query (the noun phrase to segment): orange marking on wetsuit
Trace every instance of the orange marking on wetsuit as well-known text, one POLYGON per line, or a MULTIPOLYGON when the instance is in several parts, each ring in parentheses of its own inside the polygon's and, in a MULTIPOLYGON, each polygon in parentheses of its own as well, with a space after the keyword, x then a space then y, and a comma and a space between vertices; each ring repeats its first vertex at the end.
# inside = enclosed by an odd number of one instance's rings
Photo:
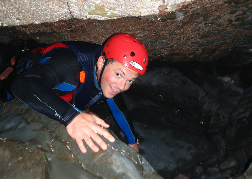
POLYGON ((85 81, 85 73, 86 72, 82 71, 80 73, 80 83, 84 83, 85 81))

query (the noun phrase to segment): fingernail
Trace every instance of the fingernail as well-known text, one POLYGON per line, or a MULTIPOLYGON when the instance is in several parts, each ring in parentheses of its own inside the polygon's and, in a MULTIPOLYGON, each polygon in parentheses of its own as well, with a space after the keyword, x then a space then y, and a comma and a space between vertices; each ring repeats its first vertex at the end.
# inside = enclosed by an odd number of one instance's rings
POLYGON ((94 152, 98 152, 99 150, 99 148, 97 147, 92 148, 94 149, 94 152))
POLYGON ((102 145, 102 149, 105 150, 107 149, 107 145, 103 144, 105 145, 102 145))

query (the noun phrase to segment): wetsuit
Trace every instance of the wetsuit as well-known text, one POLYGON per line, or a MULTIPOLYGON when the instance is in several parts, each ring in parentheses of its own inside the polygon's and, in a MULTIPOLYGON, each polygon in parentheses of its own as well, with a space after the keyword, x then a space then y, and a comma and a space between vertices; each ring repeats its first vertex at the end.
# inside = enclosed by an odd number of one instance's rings
POLYGON ((31 108, 49 117, 58 121, 66 126, 79 114, 82 112, 80 109, 84 110, 102 100, 106 100, 109 107, 117 123, 125 135, 129 144, 134 144, 136 141, 135 132, 126 106, 120 93, 113 98, 107 99, 102 95, 101 90, 98 85, 95 75, 95 61, 100 55, 102 50, 102 46, 85 42, 61 42, 63 43, 58 43, 32 51, 22 56, 17 65, 17 73, 21 73, 13 80, 11 87, 11 93, 31 108), (84 83, 80 83, 80 71, 85 71, 85 79, 84 83), (73 96, 69 102, 61 97, 59 97, 73 94, 73 96), (74 101, 74 105, 70 103, 74 101))

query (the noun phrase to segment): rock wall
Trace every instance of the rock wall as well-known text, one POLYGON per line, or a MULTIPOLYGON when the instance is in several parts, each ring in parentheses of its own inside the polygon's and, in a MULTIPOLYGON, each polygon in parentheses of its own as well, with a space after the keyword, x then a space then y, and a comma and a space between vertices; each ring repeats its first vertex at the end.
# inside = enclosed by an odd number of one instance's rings
POLYGON ((0 1, 1 8, 0 15, 0 24, 4 26, 17 25, 21 25, 34 23, 36 24, 44 22, 52 22, 60 20, 65 20, 73 18, 82 19, 98 19, 102 20, 107 19, 113 19, 121 17, 132 16, 143 16, 156 14, 160 12, 167 12, 174 11, 183 4, 191 2, 193 0, 125 0, 118 0, 114 1, 108 0, 99 1, 91 0, 77 0, 79 1, 71 0, 20 0, 16 1, 0 1))
POLYGON ((80 151, 76 143, 67 133, 65 127, 61 124, 53 120, 30 109, 19 101, 15 99, 4 104, 0 104, 0 162, 0 178, 48 178, 54 179, 85 178, 91 179, 102 178, 126 178, 139 179, 143 178, 156 179, 161 179, 162 177, 158 175, 146 160, 132 148, 118 140, 112 143, 103 138, 109 146, 106 151, 93 152, 86 146, 88 151, 85 155, 80 151))
POLYGON ((135 17, 124 17, 116 19, 105 20, 87 19, 78 19, 72 18, 68 20, 62 20, 50 23, 32 24, 20 26, 6 27, 1 27, 0 32, 12 35, 24 36, 32 38, 41 42, 50 43, 65 40, 75 40, 90 41, 101 44, 110 36, 116 33, 125 32, 133 34, 141 40, 147 48, 151 60, 159 59, 173 61, 188 61, 192 60, 207 61, 214 61, 228 55, 231 51, 248 50, 252 48, 252 0, 244 0, 240 1, 232 0, 204 0, 202 1, 194 1, 189 4, 183 6, 176 11, 180 14, 176 19, 176 12, 166 13, 161 13, 154 15, 135 17))

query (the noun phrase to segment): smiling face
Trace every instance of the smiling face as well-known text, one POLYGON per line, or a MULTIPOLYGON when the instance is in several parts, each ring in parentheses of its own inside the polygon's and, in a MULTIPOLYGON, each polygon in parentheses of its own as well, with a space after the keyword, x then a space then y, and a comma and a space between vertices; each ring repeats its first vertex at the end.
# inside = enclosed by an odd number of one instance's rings
MULTIPOLYGON (((101 79, 101 88, 103 93, 106 98, 112 98, 119 93, 128 90, 132 84, 136 79, 138 77, 138 73, 126 67, 120 63, 116 61, 114 61, 107 64, 103 72, 101 79)), ((104 60, 102 56, 100 56, 98 60, 97 65, 98 70, 97 72, 97 76, 100 77, 101 71, 104 64, 104 60)))

